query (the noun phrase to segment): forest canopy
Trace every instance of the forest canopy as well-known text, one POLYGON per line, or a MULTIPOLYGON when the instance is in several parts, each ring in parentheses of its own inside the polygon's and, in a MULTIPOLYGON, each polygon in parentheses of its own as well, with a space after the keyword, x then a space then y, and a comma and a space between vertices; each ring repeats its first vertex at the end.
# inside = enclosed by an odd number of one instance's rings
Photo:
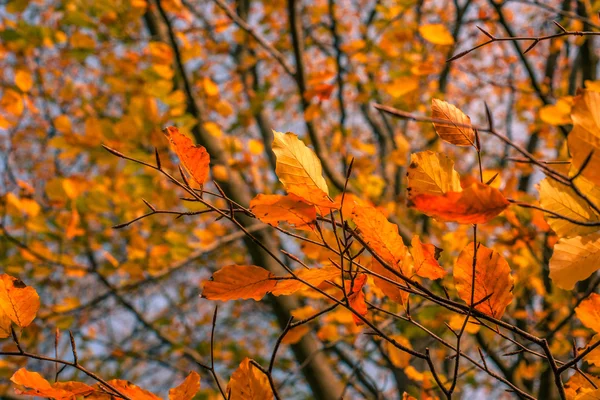
POLYGON ((587 400, 600 398, 600 82, 597 78, 600 0, 290 0, 266 2, 247 0, 8 0, 0 4, 0 398, 175 400, 210 399, 418 399, 497 398, 587 400))

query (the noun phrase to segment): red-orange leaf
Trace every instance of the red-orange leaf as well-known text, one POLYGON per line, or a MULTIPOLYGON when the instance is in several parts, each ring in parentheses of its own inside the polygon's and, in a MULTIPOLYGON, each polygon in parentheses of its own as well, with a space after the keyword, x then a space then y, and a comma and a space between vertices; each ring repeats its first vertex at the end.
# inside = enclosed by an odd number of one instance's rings
MULTIPOLYGON (((340 274, 340 270, 334 267, 327 267, 323 268, 317 268, 300 270, 295 274, 302 280, 313 286, 319 286, 324 281, 333 279, 340 274)), ((272 290, 272 294, 276 296, 285 295, 289 295, 301 290, 309 289, 309 287, 301 281, 296 279, 282 279, 277 282, 274 289, 272 290)))
MULTIPOLYGON (((473 304, 479 303, 475 308, 480 311, 496 318, 501 318, 506 307, 511 303, 513 296, 512 291, 514 284, 509 265, 503 257, 497 252, 480 244, 477 250, 473 304)), ((460 298, 470 305, 472 289, 474 244, 470 242, 463 250, 456 261, 453 272, 456 289, 460 298)))
POLYGON ((17 389, 17 394, 44 397, 55 399, 74 399, 74 394, 69 391, 52 387, 50 383, 38 373, 29 371, 24 368, 21 368, 13 374, 13 376, 9 379, 15 384, 23 386, 31 390, 23 391, 17 389))
POLYGON ((173 145, 176 153, 184 167, 198 184, 203 185, 207 180, 209 173, 209 169, 210 157, 206 150, 203 146, 193 144, 192 140, 180 132, 176 127, 170 126, 163 130, 164 133, 173 145))
MULTIPOLYGON (((352 281, 345 281, 346 290, 349 304, 349 306, 362 316, 365 316, 367 313, 367 306, 365 301, 365 297, 364 293, 362 289, 367 279, 367 274, 360 274, 352 281)), ((353 319, 356 325, 361 325, 365 323, 357 316, 353 313, 353 319)))
POLYGON ((200 388, 200 375, 193 370, 182 383, 178 386, 169 390, 169 400, 192 400, 200 388))
MULTIPOLYGON (((378 276, 373 275, 373 279, 376 286, 390 299, 395 302, 406 306, 409 294, 409 293, 400 287, 407 287, 407 285, 403 279, 387 269, 374 258, 371 264, 371 271, 387 279, 384 279, 378 276)), ((408 263, 409 259, 408 257, 407 259, 406 265, 408 263)), ((407 257, 411 256, 407 254, 407 257)))
POLYGON ((301 198, 292 194, 286 196, 278 195, 270 195, 260 194, 250 201, 250 210, 263 222, 276 227, 282 221, 293 225, 300 230, 312 230, 316 218, 317 212, 315 206, 307 203, 301 198))
POLYGON ((448 192, 443 195, 437 195, 423 194, 413 197, 411 200, 413 206, 420 211, 430 216, 443 221, 454 222, 469 224, 486 223, 499 214, 510 204, 498 189, 492 187, 481 183, 474 183, 462 191, 458 192, 448 192))
POLYGON ((213 274, 212 279, 204 282, 203 288, 202 297, 212 300, 219 300, 226 301, 236 299, 253 299, 258 301, 274 288, 276 283, 275 276, 270 272, 263 268, 251 265, 247 266, 233 265, 228 265, 213 274))
POLYGON ((411 251, 414 263, 413 269, 415 274, 422 277, 432 279, 438 279, 444 277, 447 273, 439 264, 437 260, 439 257, 442 250, 431 244, 426 244, 422 243, 417 235, 412 237, 411 246, 412 244, 411 251))
POLYGON ((7 316, 16 324, 21 327, 25 327, 29 325, 35 317, 40 305, 40 300, 38 295, 34 288, 27 286, 20 280, 6 274, 0 274, 0 307, 7 316))
POLYGON ((125 380, 114 379, 107 382, 117 390, 132 399, 139 400, 161 400, 158 396, 146 390, 141 388, 134 384, 125 380))

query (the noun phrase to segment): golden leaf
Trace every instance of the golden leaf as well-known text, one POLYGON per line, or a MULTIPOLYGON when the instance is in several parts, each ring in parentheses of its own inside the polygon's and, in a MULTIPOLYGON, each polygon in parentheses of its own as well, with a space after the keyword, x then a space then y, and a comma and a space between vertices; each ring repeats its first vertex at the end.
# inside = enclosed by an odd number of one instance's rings
POLYGON ((169 400, 192 400, 200 388, 200 375, 193 370, 180 385, 176 387, 169 390, 169 400))
MULTIPOLYGON (((318 286, 324 281, 333 279, 341 274, 340 270, 335 267, 330 266, 330 267, 307 269, 303 269, 296 272, 297 276, 312 286, 318 286)), ((306 290, 311 288, 309 286, 299 280, 293 278, 291 279, 282 279, 277 281, 275 287, 272 291, 272 294, 276 296, 285 295, 290 295, 300 290, 306 290)))
POLYGON ((438 99, 432 99, 432 118, 443 120, 448 122, 437 122, 433 124, 436 131, 440 138, 449 143, 459 146, 475 146, 475 132, 471 126, 471 119, 459 109, 453 105, 438 99))
POLYGON ((600 295, 596 293, 592 293, 585 299, 581 302, 579 306, 575 308, 576 315, 583 325, 593 330, 597 333, 600 333, 600 295))
POLYGON ((411 154, 411 161, 407 172, 408 180, 408 189, 409 197, 413 197, 421 194, 442 195, 448 192, 458 192, 462 191, 459 174, 454 169, 454 162, 446 155, 429 151, 411 154))
POLYGON ((265 269, 260 267, 251 265, 247 266, 235 265, 228 265, 213 274, 212 279, 204 282, 203 287, 202 297, 212 300, 220 300, 224 301, 236 299, 253 299, 258 301, 274 288, 277 282, 274 275, 265 269))
POLYGON ((35 289, 25 285, 22 281, 3 273, 0 277, 0 307, 11 320, 20 327, 26 327, 33 321, 40 306, 40 299, 35 289))
POLYGON ((568 290, 572 290, 577 282, 587 278, 600 268, 600 233, 595 233, 584 236, 579 236, 568 238, 562 238, 554 245, 554 251, 549 263, 550 277, 555 285, 563 289, 568 290))
POLYGON ((579 171, 590 154, 592 154, 591 158, 582 172, 581 175, 591 181, 596 185, 600 185, 600 93, 587 90, 580 90, 574 100, 571 116, 573 123, 573 130, 568 134, 567 140, 569 151, 572 157, 572 168, 575 173, 579 171))
POLYGON ((59 399, 63 400, 72 399, 75 397, 73 393, 69 391, 61 389, 53 388, 49 382, 38 373, 29 371, 24 368, 21 368, 15 372, 10 379, 14 383, 18 385, 22 385, 30 390, 24 391, 19 390, 18 394, 52 398, 53 399, 59 399))
POLYGON ((431 244, 426 244, 422 243, 417 235, 412 237, 411 246, 411 252, 413 260, 413 269, 415 274, 422 277, 432 279, 438 279, 444 277, 447 273, 439 264, 437 260, 442 250, 431 244))
POLYGON ((267 377, 256 367, 251 363, 249 358, 245 358, 241 363, 236 371, 232 375, 226 389, 226 392, 229 400, 273 400, 273 394, 267 377))
POLYGON ((268 195, 260 194, 250 201, 250 208, 257 218, 263 222, 276 227, 281 222, 286 222, 293 225, 300 230, 312 230, 316 220, 317 212, 315 206, 307 203, 301 198, 293 194, 285 196, 279 195, 268 195))
POLYGON ((454 40, 452 35, 444 24, 426 24, 419 27, 419 32, 422 37, 427 41, 434 44, 439 45, 454 45, 454 40))
POLYGON ((203 185, 207 180, 209 173, 210 156, 209 155, 204 147, 199 145, 194 145, 190 139, 179 131, 176 127, 171 126, 166 128, 163 132, 167 137, 174 147, 176 153, 184 167, 198 184, 203 185))
MULTIPOLYGON (((504 258, 497 252, 482 245, 478 246, 475 273, 474 304, 488 298, 479 304, 475 308, 480 311, 495 318, 501 318, 506 308, 511 302, 513 297, 512 292, 514 281, 508 264, 504 258)), ((471 304, 471 299, 473 272, 474 243, 469 243, 463 250, 456 261, 453 272, 454 280, 459 297, 468 304, 471 304)))

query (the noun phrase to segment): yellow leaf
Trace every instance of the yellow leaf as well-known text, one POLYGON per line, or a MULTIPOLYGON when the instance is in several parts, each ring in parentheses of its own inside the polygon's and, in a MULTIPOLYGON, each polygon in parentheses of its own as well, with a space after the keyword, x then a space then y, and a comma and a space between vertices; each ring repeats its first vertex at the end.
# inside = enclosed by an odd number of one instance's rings
MULTIPOLYGON (((405 368, 410 364, 411 355, 405 351, 401 350, 388 341, 384 341, 384 347, 388 354, 388 356, 393 365, 398 368, 405 368)), ((390 338, 394 340, 401 345, 407 348, 412 349, 411 343, 406 337, 399 335, 390 335, 390 338)))
MULTIPOLYGON (((296 272, 297 276, 304 281, 313 286, 318 286, 323 282, 327 280, 331 280, 340 275, 340 271, 335 267, 325 267, 323 268, 304 269, 296 272)), ((277 280, 275 287, 272 291, 272 294, 276 296, 292 294, 300 290, 306 290, 311 288, 301 281, 290 277, 290 279, 277 280)))
POLYGON ((475 132, 471 126, 470 118, 459 109, 453 105, 438 99, 432 99, 432 118, 447 121, 433 124, 436 131, 440 138, 449 143, 459 146, 473 146, 475 143, 475 132))
POLYGON ((76 49, 93 49, 96 47, 95 40, 90 36, 81 32, 77 31, 71 36, 69 41, 71 46, 76 49))
POLYGON ((454 45, 454 40, 452 34, 448 30, 445 25, 441 24, 428 24, 419 26, 419 32, 422 37, 427 41, 434 44, 439 45, 454 45))
POLYGON ((193 370, 182 383, 178 386, 169 390, 169 400, 192 400, 200 388, 200 376, 193 370))
POLYGON ((284 133, 273 131, 274 137, 272 148, 277 158, 276 165, 276 174, 288 192, 296 186, 306 187, 310 190, 320 191, 328 195, 329 191, 325 180, 322 175, 322 167, 320 161, 314 152, 310 149, 293 133, 284 133))
POLYGON ((219 125, 213 122, 205 122, 203 125, 204 129, 211 135, 214 137, 218 138, 224 135, 219 125))
POLYGON ((25 327, 29 325, 35 317, 40 305, 40 300, 38 295, 34 288, 26 286, 22 281, 3 273, 0 277, 0 307, 12 321, 20 327, 25 327))
POLYGON ((228 265, 213 274, 212 279, 204 282, 203 287, 202 297, 212 300, 220 300, 225 301, 235 299, 253 299, 258 301, 274 288, 277 282, 273 274, 265 269, 260 267, 251 265, 247 266, 233 265, 228 265))
MULTIPOLYGON (((465 316, 460 315, 456 314, 453 314, 448 324, 454 331, 459 332, 464 324, 465 316)), ((480 325, 474 318, 470 318, 465 328, 466 333, 475 334, 480 330, 480 325)))
POLYGON ((227 397, 230 400, 273 400, 273 394, 267 377, 256 367, 251 363, 249 358, 245 358, 241 363, 237 370, 233 373, 226 389, 227 397))
POLYGON ((5 338, 11 336, 11 328, 12 322, 8 315, 4 312, 2 308, 0 306, 0 339, 5 338))
MULTIPOLYGON (((592 364, 598 366, 600 366, 600 347, 595 347, 592 351, 587 354, 584 359, 587 363, 592 364)), ((591 346, 596 344, 600 339, 600 335, 596 334, 590 341, 584 350, 586 350, 591 346)))
POLYGON ((217 84, 212 81, 209 77, 204 77, 202 81, 202 86, 206 95, 210 97, 217 96, 219 93, 219 88, 217 84))
POLYGON ((573 174, 577 173, 581 168, 586 159, 592 154, 591 158, 581 174, 595 184, 600 186, 600 93, 586 90, 580 90, 574 100, 571 116, 573 123, 573 130, 568 134, 567 140, 569 151, 572 157, 572 166, 573 174))
POLYGON ((163 132, 167 137, 174 147, 175 151, 184 167, 198 184, 203 185, 208 177, 209 173, 210 156, 209 155, 204 147, 199 145, 194 145, 190 139, 179 131, 178 128, 170 126, 166 128, 163 132))
POLYGON ((567 96, 558 99, 556 103, 551 105, 547 105, 541 108, 539 112, 540 118, 543 122, 556 126, 562 125, 566 125, 571 123, 571 117, 570 115, 573 102, 573 97, 567 96))
POLYGON ((288 331, 282 340, 282 343, 287 344, 294 344, 298 342, 310 331, 310 327, 306 324, 304 324, 295 327, 288 331))
POLYGON ((54 119, 53 124, 57 131, 64 134, 71 133, 72 129, 71 121, 70 120, 68 116, 64 115, 60 115, 54 119))
POLYGON ((577 318, 579 319, 584 326, 593 330, 597 333, 600 333, 600 295, 596 293, 593 293, 584 300, 581 303, 575 310, 577 318))
MULTIPOLYGON (((375 284, 383 293, 386 296, 391 300, 396 303, 406 306, 409 294, 406 290, 402 289, 408 287, 405 281, 393 272, 387 269, 375 259, 373 259, 371 265, 370 270, 380 276, 373 275, 373 280, 375 284)), ((403 263, 404 269, 408 269, 408 264, 410 260, 408 253, 405 257, 406 262, 403 263)), ((398 268, 394 268, 394 271, 401 273, 403 272, 398 268)))
POLYGON ((411 154, 411 162, 409 166, 407 174, 408 178, 408 188, 409 198, 422 194, 438 195, 442 195, 448 192, 458 192, 462 191, 459 174, 454 169, 454 163, 450 158, 443 154, 436 153, 429 151, 411 154))
POLYGON ((0 109, 9 113, 17 117, 21 116, 24 109, 24 105, 23 100, 20 94, 14 90, 10 89, 5 90, 2 98, 0 101, 0 109))
POLYGON ((15 84, 21 91, 26 92, 27 92, 32 88, 33 84, 33 79, 30 72, 28 71, 22 70, 18 70, 15 74, 15 84))
POLYGON ((600 268, 600 232, 587 235, 568 238, 562 238, 554 245, 554 251, 549 263, 550 277, 555 285, 563 289, 568 290, 572 290, 577 282, 587 278, 600 268))
MULTIPOLYGON (((586 201, 579 196, 569 187, 550 178, 546 178, 539 184, 540 202, 541 207, 556 214, 578 221, 587 222, 600 222, 600 217, 586 201)), ((559 237, 569 237, 588 234, 599 230, 600 226, 584 226, 573 223, 564 219, 554 217, 553 215, 546 215, 546 221, 559 237)), ((579 178, 574 182, 577 186, 593 203, 598 204, 600 199, 600 187, 599 187, 584 179, 579 178)))
POLYGON ((411 246, 411 252, 414 264, 413 268, 415 274, 422 277, 432 279, 438 279, 444 277, 447 273, 439 264, 437 260, 439 257, 442 250, 431 244, 426 244, 422 243, 416 234, 412 239, 411 246))
POLYGON ((385 91, 393 97, 398 98, 415 90, 419 88, 419 81, 417 77, 400 77, 393 80, 389 83, 385 85, 385 91))
POLYGON ((411 198, 411 206, 428 215, 442 221, 454 222, 466 224, 476 224, 488 222, 503 211, 510 204, 498 189, 477 182, 459 192, 448 192, 443 195, 420 194, 411 198))
MULTIPOLYGON (((511 302, 513 297, 512 292, 514 281, 508 264, 504 258, 497 252, 480 244, 477 250, 475 274, 475 285, 473 302, 477 303, 486 298, 482 303, 478 304, 475 308, 480 311, 495 318, 501 318, 506 308, 511 302)), ((473 269, 474 243, 469 243, 460 254, 455 263, 453 274, 456 289, 460 298, 468 304, 471 304, 473 269)))

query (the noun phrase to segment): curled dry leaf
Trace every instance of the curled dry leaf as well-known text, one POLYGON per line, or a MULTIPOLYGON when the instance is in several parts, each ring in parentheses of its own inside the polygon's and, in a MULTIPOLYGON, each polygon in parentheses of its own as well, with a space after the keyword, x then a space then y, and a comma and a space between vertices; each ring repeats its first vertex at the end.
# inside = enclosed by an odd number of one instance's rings
POLYGON ((301 198, 293 194, 289 194, 285 196, 279 195, 270 195, 258 194, 250 203, 250 208, 257 218, 263 222, 276 227, 281 222, 286 222, 293 225, 300 230, 313 230, 314 225, 317 215, 317 211, 315 206, 307 203, 301 198))
POLYGON ((488 222, 507 208, 510 203, 506 199, 499 190, 481 183, 474 183, 462 191, 458 192, 448 192, 443 195, 438 195, 422 194, 411 198, 411 205, 420 211, 430 216, 443 221, 467 224, 476 224, 488 222))
POLYGON ((178 128, 171 126, 162 131, 172 144, 177 155, 184 167, 192 177, 199 185, 203 185, 206 181, 209 175, 210 156, 204 147, 200 145, 194 145, 191 139, 180 132, 178 128))
POLYGON ((273 400, 273 394, 267 377, 255 366, 251 362, 250 358, 245 358, 241 363, 236 371, 232 375, 226 389, 226 392, 229 400, 273 400))
POLYGON ((555 244, 553 254, 549 263, 550 277, 555 285, 566 290, 572 290, 577 282, 586 279, 600 268, 600 233, 594 233, 584 236, 578 236, 570 238, 562 238, 555 244))
POLYGON ((277 282, 274 275, 265 269, 260 267, 251 265, 247 266, 235 265, 228 265, 213 274, 212 279, 204 282, 203 286, 202 297, 212 300, 220 300, 225 301, 237 299, 251 299, 258 301, 274 288, 277 282))
POLYGON ((475 146, 475 132, 471 125, 471 119, 459 109, 453 105, 438 99, 432 99, 432 118, 447 121, 445 122, 437 122, 433 124, 436 131, 442 140, 458 146, 475 146))
POLYGON ((35 289, 26 285, 18 279, 6 274, 0 274, 0 308, 9 319, 20 327, 27 327, 34 319, 40 306, 40 299, 35 289))
MULTIPOLYGON (((504 258, 497 252, 480 244, 477 250, 475 273, 474 303, 480 303, 474 308, 495 318, 501 318, 506 308, 511 302, 513 298, 512 290, 514 285, 514 281, 508 264, 504 258)), ((460 298, 468 304, 471 304, 473 268, 474 243, 469 243, 463 250, 456 261, 453 273, 456 289, 460 298)))

